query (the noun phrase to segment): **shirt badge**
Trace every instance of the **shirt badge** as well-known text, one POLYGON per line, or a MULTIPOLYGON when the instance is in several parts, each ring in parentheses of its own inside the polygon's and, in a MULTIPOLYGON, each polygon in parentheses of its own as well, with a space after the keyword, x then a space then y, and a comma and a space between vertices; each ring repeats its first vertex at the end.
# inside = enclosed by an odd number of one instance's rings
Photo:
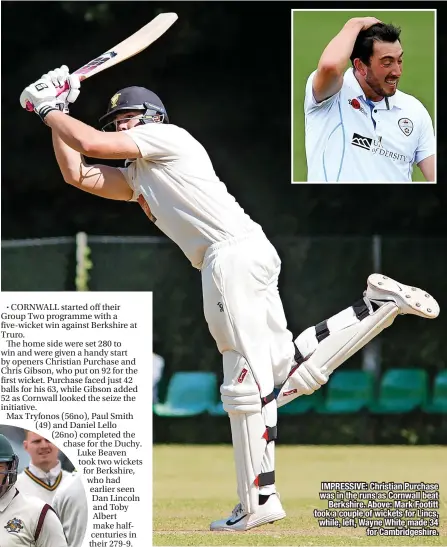
POLYGON ((413 123, 410 119, 406 118, 402 118, 398 120, 398 125, 401 130, 406 136, 410 136, 413 131, 414 125, 413 127, 413 123))
POLYGON ((17 518, 12 518, 14 519, 10 519, 4 527, 9 533, 18 533, 24 528, 23 524, 21 520, 17 518))
POLYGON ((354 110, 358 110, 363 114, 366 116, 367 116, 367 112, 366 111, 363 107, 360 102, 357 98, 352 98, 354 99, 348 99, 348 102, 350 105, 354 110))

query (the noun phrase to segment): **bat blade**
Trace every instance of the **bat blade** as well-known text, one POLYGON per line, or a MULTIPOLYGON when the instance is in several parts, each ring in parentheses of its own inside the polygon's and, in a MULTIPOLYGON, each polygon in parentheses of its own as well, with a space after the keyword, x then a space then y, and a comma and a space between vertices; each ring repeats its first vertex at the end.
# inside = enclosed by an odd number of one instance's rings
POLYGON ((81 81, 123 61, 139 53, 150 45, 163 35, 179 17, 174 13, 163 13, 156 17, 146 25, 129 37, 120 43, 74 72, 79 76, 81 81))
MULTIPOLYGON (((157 16, 151 21, 132 35, 98 57, 90 61, 74 72, 79 78, 82 81, 135 55, 145 49, 163 35, 172 25, 178 18, 177 13, 162 13, 157 16)), ((67 81, 64 85, 57 89, 57 97, 70 88, 67 81)), ((28 101, 25 108, 29 111, 34 111, 34 106, 28 101)))

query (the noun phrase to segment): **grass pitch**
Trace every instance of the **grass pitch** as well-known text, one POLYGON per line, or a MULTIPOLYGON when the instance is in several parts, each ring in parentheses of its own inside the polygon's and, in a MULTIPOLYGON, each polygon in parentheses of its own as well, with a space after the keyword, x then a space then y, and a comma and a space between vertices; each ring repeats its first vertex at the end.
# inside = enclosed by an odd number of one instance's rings
POLYGON ((242 533, 209 532, 210 521, 229 515, 237 500, 232 448, 227 446, 156 445, 153 452, 154 482, 153 512, 154 546, 216 546, 220 545, 243 546, 314 546, 413 545, 447 545, 447 447, 305 446, 281 446, 277 448, 276 469, 276 481, 287 516, 281 521, 242 533), (440 483, 440 537, 367 537, 363 528, 320 528, 312 515, 313 510, 327 508, 327 503, 318 499, 321 481, 434 482, 440 483))
MULTIPOLYGON (((293 82, 292 114, 293 146, 293 180, 297 182, 307 181, 307 169, 304 140, 304 113, 303 109, 305 85, 309 76, 317 67, 319 59, 325 47, 342 28, 348 19, 355 17, 373 16, 384 22, 400 26, 402 30, 401 36, 404 53, 403 74, 399 85, 399 89, 416 97, 425 105, 434 122, 435 90, 434 80, 435 70, 435 53, 434 48, 435 16, 433 11, 382 11, 374 10, 338 11, 295 11, 292 16, 293 34, 292 42, 293 54, 292 78, 293 82)), ((415 167, 413 173, 413 181, 424 181, 420 168, 415 167)))

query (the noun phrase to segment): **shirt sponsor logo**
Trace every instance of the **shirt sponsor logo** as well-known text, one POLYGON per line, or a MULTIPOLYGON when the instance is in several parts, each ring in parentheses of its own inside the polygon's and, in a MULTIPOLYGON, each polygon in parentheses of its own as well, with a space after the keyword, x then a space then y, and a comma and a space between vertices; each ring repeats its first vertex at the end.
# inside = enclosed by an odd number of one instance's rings
POLYGON ((375 155, 389 158, 392 160, 400 162, 408 163, 411 161, 411 157, 405 155, 394 151, 385 149, 382 144, 382 137, 377 138, 379 139, 374 139, 360 135, 361 134, 354 133, 351 143, 354 146, 361 148, 370 152, 375 155))
POLYGON ((413 127, 413 123, 410 119, 406 118, 402 118, 398 120, 398 125, 401 130, 406 136, 410 136, 413 131, 414 125, 413 127))
POLYGON ((366 137, 364 137, 354 132, 351 144, 367 150, 371 150, 371 147, 373 139, 366 137))

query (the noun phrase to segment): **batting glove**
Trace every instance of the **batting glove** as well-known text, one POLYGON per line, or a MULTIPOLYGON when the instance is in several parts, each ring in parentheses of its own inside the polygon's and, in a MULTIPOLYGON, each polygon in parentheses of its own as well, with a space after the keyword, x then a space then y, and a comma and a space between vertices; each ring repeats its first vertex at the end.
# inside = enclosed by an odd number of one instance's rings
POLYGON ((74 103, 80 93, 80 84, 79 77, 75 74, 70 75, 68 67, 65 64, 60 67, 48 72, 42 76, 42 79, 50 80, 53 85, 57 88, 62 88, 66 87, 67 89, 57 96, 57 101, 58 107, 65 113, 69 114, 69 104, 74 103))
MULTIPOLYGON (((61 72, 52 71, 32 84, 25 88, 20 97, 20 103, 23 108, 30 111, 34 110, 44 122, 45 117, 50 111, 55 110, 65 111, 66 103, 68 108, 68 102, 73 102, 79 94, 80 83, 77 77, 70 76, 62 82, 58 79, 66 72, 68 76, 68 69, 61 72), (68 88, 61 93, 60 85, 65 86, 65 81, 68 88), (57 96, 59 92, 59 99, 57 96)), ((56 70, 61 71, 62 68, 56 70)))
POLYGON ((44 120, 45 116, 51 111, 61 109, 57 105, 56 95, 57 91, 54 85, 47 79, 40 79, 35 82, 24 89, 20 97, 20 103, 23 108, 30 111, 33 110, 44 120))

